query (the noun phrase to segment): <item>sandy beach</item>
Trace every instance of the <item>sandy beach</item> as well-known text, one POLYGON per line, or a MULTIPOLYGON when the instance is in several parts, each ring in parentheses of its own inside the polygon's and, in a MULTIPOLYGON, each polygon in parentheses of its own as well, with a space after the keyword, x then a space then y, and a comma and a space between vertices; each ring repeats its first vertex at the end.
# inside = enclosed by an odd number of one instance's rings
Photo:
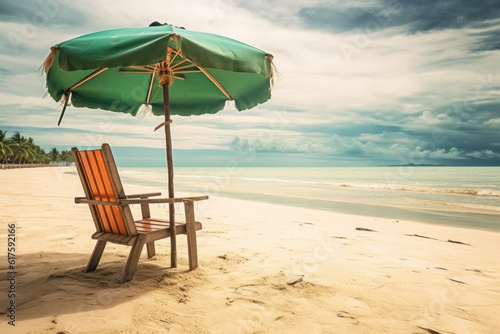
MULTIPOLYGON (((84 195, 74 167, 53 168, 16 169, 0 171, 0 250, 0 277, 1 333, 353 333, 500 333, 500 233, 411 222, 359 216, 215 197, 196 206, 196 219, 203 224, 203 230, 198 232, 199 268, 189 273, 185 235, 178 238, 179 268, 170 269, 169 240, 157 241, 157 256, 148 260, 144 249, 133 282, 118 284, 130 248, 109 243, 97 271, 87 274, 83 272, 95 243, 89 236, 95 231, 88 206, 74 204, 74 197, 84 195), (16 327, 9 325, 7 315, 8 299, 7 224, 16 223, 16 327)), ((127 193, 154 192, 159 189, 124 184, 127 193)), ((153 217, 168 217, 167 209, 162 205, 153 205, 153 217)), ((140 206, 133 206, 135 217, 139 219, 140 206)))

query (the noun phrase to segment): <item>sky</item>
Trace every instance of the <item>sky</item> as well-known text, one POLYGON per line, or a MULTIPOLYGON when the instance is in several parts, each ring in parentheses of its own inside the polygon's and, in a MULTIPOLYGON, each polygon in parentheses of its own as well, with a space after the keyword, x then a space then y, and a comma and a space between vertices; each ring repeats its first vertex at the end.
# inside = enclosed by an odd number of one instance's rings
POLYGON ((54 147, 61 149, 94 147, 106 142, 113 147, 119 166, 161 166, 165 164, 163 131, 153 131, 163 118, 147 116, 143 119, 107 111, 69 107, 60 127, 56 125, 62 106, 45 95, 45 78, 39 70, 52 45, 91 32, 108 29, 147 26, 154 21, 165 22, 188 29, 218 34, 239 40, 272 54, 280 75, 269 101, 250 110, 238 111, 230 104, 218 114, 187 117, 173 116, 172 131, 175 166, 182 166, 275 166, 317 167, 330 166, 368 166, 418 164, 455 165, 500 165, 500 1, 430 0, 394 0, 336 1, 300 0, 130 1, 81 0, 15 1, 0 0, 0 129, 34 138, 36 143, 47 149, 54 147))

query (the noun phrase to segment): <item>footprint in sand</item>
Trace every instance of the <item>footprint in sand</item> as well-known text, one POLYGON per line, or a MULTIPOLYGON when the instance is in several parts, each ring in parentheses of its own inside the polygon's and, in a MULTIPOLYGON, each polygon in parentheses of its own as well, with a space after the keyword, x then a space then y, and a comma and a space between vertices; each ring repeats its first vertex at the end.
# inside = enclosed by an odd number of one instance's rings
POLYGON ((475 272, 480 274, 484 276, 488 276, 484 274, 481 270, 477 269, 464 269, 467 271, 475 272))
POLYGON ((349 319, 353 320, 354 324, 359 324, 359 321, 353 316, 348 313, 350 312, 344 311, 339 311, 341 312, 337 313, 337 317, 349 319))

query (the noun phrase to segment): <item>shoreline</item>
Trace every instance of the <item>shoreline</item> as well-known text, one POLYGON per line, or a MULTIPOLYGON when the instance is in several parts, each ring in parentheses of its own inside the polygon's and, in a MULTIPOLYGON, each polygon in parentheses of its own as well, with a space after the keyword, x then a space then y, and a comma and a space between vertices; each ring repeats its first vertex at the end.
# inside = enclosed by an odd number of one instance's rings
MULTIPOLYGON (((462 334, 500 332, 498 299, 500 295, 500 263, 496 260, 500 249, 500 233, 474 229, 434 225, 410 221, 360 216, 213 196, 195 206, 197 220, 203 224, 203 229, 197 233, 199 268, 187 272, 187 245, 184 235, 178 238, 179 269, 170 268, 169 240, 157 242, 157 255, 149 260, 143 250, 133 281, 122 285, 117 283, 130 248, 108 243, 98 270, 90 273, 83 273, 95 243, 90 237, 95 230, 88 206, 74 204, 74 197, 82 196, 83 190, 73 167, 57 169, 29 169, 0 173, 0 208, 3 222, 17 224, 17 315, 16 332, 31 333, 77 332, 82 333, 158 332, 189 333, 237 332, 384 333, 398 332, 423 334, 431 332, 462 334)), ((141 186, 124 183, 126 194, 160 191, 159 187, 141 186)), ((154 217, 168 216, 168 206, 154 205, 151 210, 154 217)), ((0 291, 8 291, 5 260, 0 277, 0 291)), ((4 321, 0 323, 0 331, 9 333, 12 328, 4 321)), ((132 207, 133 217, 140 218, 140 204, 132 207)), ((182 221, 182 204, 175 210, 182 221)), ((6 240, 6 230, 0 232, 0 240, 6 240)))
POLYGON ((71 167, 69 166, 61 166, 49 164, 0 164, 0 170, 16 169, 21 168, 32 168, 51 167, 71 167))
MULTIPOLYGON (((444 203, 441 207, 434 206, 426 208, 410 206, 394 205, 396 203, 366 202, 355 202, 353 197, 343 199, 342 194, 338 194, 323 198, 315 197, 301 193, 300 188, 288 193, 287 188, 283 188, 283 192, 278 194, 277 188, 270 191, 266 189, 261 190, 254 186, 247 188, 239 182, 223 180, 213 180, 206 176, 199 177, 201 184, 210 185, 205 188, 193 182, 191 178, 182 176, 176 180, 176 190, 183 190, 187 192, 198 189, 197 195, 214 195, 251 201, 261 203, 275 204, 340 213, 369 217, 373 217, 400 220, 410 220, 428 224, 443 226, 470 227, 468 228, 492 231, 500 231, 500 211, 493 211, 492 208, 482 209, 471 207, 463 207, 458 205, 452 209, 444 203)), ((163 180, 153 175, 150 179, 137 177, 133 174, 127 173, 125 168, 122 172, 124 181, 135 185, 152 186, 156 184, 162 184, 163 180)))
POLYGON ((298 198, 287 198, 270 195, 260 195, 263 199, 261 200, 255 199, 255 195, 242 193, 238 194, 233 194, 220 192, 222 193, 218 195, 226 198, 236 198, 253 202, 273 204, 316 210, 367 217, 374 217, 384 219, 393 219, 414 221, 419 223, 440 226, 445 226, 467 228, 481 230, 485 231, 500 232, 500 214, 492 214, 477 212, 464 212, 429 210, 424 210, 417 208, 410 208, 351 202, 298 198), (481 215, 484 219, 479 225, 471 226, 469 222, 481 215), (307 203, 322 203, 322 205, 307 205, 307 203), (367 213, 362 209, 368 209, 367 213), (359 214, 360 209, 364 211, 359 214), (270 198, 266 202, 265 198, 270 198))

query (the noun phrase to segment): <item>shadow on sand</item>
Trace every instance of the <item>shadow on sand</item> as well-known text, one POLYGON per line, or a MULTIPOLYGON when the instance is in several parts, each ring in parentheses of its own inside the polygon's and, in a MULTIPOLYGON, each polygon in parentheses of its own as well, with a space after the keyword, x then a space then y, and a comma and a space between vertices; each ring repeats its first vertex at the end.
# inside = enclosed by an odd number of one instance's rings
MULTIPOLYGON (((174 298, 182 298, 182 291, 186 291, 186 286, 203 284, 201 277, 203 273, 199 270, 192 272, 187 271, 187 259, 179 259, 179 268, 173 269, 166 265, 169 261, 169 256, 157 256, 151 259, 146 259, 144 253, 141 258, 132 281, 124 284, 119 283, 126 261, 127 254, 104 254, 96 271, 83 273, 90 254, 74 254, 50 252, 21 255, 17 260, 16 291, 16 303, 19 318, 26 320, 62 314, 89 312, 89 317, 94 317, 99 310, 107 309, 141 296, 149 291, 169 287, 168 292, 174 298), (194 279, 196 283, 190 281, 194 279)), ((0 276, 0 291, 9 291, 8 269, 3 265, 0 276)), ((0 315, 4 315, 5 311, 1 310, 0 315)))

